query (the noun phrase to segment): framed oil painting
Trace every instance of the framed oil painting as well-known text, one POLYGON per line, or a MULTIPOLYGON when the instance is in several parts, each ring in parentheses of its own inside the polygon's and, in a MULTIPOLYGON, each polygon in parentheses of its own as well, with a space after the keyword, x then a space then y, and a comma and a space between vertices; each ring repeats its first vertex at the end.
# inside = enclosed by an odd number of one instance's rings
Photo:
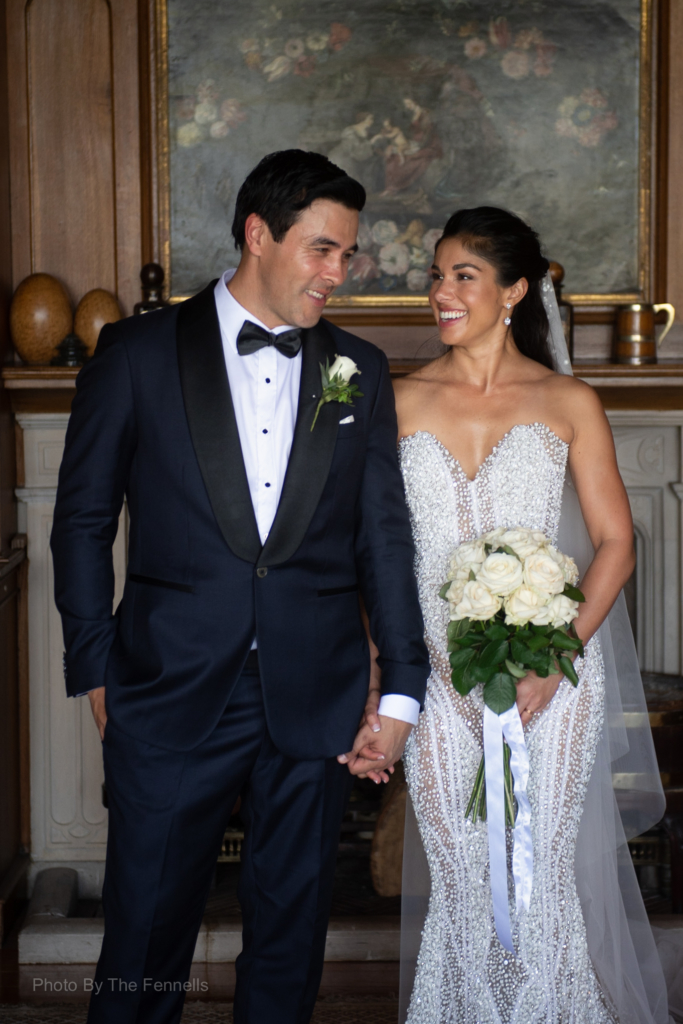
POLYGON ((434 245, 446 220, 457 208, 483 204, 502 205, 527 219, 540 234, 547 255, 565 265, 565 289, 576 302, 601 302, 644 294, 649 276, 650 0, 344 0, 191 0, 157 0, 159 35, 157 81, 162 229, 173 297, 189 295, 239 259, 229 231, 238 187, 252 167, 268 152, 292 146, 321 152, 364 184, 368 197, 348 278, 333 300, 337 306, 424 306, 434 245))

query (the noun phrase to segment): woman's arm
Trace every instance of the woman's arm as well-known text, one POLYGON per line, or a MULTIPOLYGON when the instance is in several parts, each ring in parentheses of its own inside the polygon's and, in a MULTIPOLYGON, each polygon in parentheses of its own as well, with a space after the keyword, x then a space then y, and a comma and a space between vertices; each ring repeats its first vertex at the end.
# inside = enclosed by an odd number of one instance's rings
MULTIPOLYGON (((618 469, 614 444, 610 426, 599 399, 591 387, 578 383, 570 392, 574 437, 569 449, 569 466, 595 555, 580 585, 586 599, 573 626, 584 644, 589 641, 606 618, 620 591, 632 573, 635 563, 632 519, 627 494, 618 469)), ((517 705, 524 725, 553 698, 562 677, 560 673, 543 680, 530 672, 518 685, 517 705)))
POLYGON ((569 466, 595 555, 580 585, 586 599, 574 624, 579 637, 586 643, 603 623, 622 588, 631 575, 635 566, 633 523, 627 493, 618 469, 612 431, 599 399, 589 386, 585 385, 575 431, 575 439, 570 447, 569 466))

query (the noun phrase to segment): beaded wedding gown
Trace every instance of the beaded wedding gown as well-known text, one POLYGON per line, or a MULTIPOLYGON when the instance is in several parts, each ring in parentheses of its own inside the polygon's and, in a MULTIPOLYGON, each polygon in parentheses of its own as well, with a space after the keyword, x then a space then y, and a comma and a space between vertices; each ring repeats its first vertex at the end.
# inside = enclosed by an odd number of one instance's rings
POLYGON ((431 875, 431 893, 407 1020, 411 1024, 617 1024, 617 1016, 602 991, 589 956, 584 920, 575 881, 574 857, 582 809, 602 729, 605 681, 598 637, 588 643, 584 660, 577 662, 578 688, 563 679, 551 704, 525 729, 530 765, 529 790, 535 872, 529 910, 516 919, 513 892, 509 894, 516 958, 498 942, 493 919, 487 826, 464 818, 482 752, 483 703, 480 686, 463 698, 452 687, 446 644, 448 606, 438 595, 456 546, 498 526, 535 528, 557 539, 569 446, 543 424, 516 425, 501 439, 470 482, 459 464, 433 435, 422 431, 400 440, 399 451, 416 547, 416 571, 432 668, 423 715, 409 740, 404 757, 407 781, 431 875))

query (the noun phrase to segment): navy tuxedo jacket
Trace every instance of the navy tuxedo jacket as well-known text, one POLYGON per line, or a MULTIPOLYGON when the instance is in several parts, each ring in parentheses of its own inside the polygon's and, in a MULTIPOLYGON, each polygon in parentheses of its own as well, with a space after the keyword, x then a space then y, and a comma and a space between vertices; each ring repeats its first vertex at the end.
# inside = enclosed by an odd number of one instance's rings
POLYGON ((381 657, 384 693, 406 694, 422 702, 429 669, 413 567, 413 546, 396 449, 397 428, 387 360, 376 347, 323 321, 304 333, 300 399, 292 449, 278 511, 266 543, 261 544, 249 492, 225 363, 212 285, 184 303, 103 327, 95 356, 79 374, 60 475, 52 535, 56 601, 64 622, 66 690, 72 696, 105 684, 108 716, 126 733, 170 750, 189 751, 210 734, 224 710, 256 635, 267 722, 274 743, 286 755, 306 759, 333 756, 350 749, 365 704, 370 656, 357 599, 362 594, 381 657), (352 407, 333 402, 323 405, 314 430, 310 429, 322 386, 319 365, 339 353, 358 363, 362 395, 352 407), (128 575, 122 600, 113 616, 112 547, 125 495, 130 519, 128 575))

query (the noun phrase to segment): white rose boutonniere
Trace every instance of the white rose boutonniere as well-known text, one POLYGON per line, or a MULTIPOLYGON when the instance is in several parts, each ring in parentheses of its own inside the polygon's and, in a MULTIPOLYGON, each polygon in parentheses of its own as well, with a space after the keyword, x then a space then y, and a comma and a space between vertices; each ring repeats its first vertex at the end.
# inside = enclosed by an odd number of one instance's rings
POLYGON ((336 355, 335 360, 331 367, 328 360, 325 367, 320 364, 322 384, 322 394, 316 410, 311 429, 314 429, 320 410, 324 404, 334 401, 353 406, 352 398, 364 396, 355 384, 350 384, 350 380, 353 375, 361 373, 354 361, 348 357, 336 355))

